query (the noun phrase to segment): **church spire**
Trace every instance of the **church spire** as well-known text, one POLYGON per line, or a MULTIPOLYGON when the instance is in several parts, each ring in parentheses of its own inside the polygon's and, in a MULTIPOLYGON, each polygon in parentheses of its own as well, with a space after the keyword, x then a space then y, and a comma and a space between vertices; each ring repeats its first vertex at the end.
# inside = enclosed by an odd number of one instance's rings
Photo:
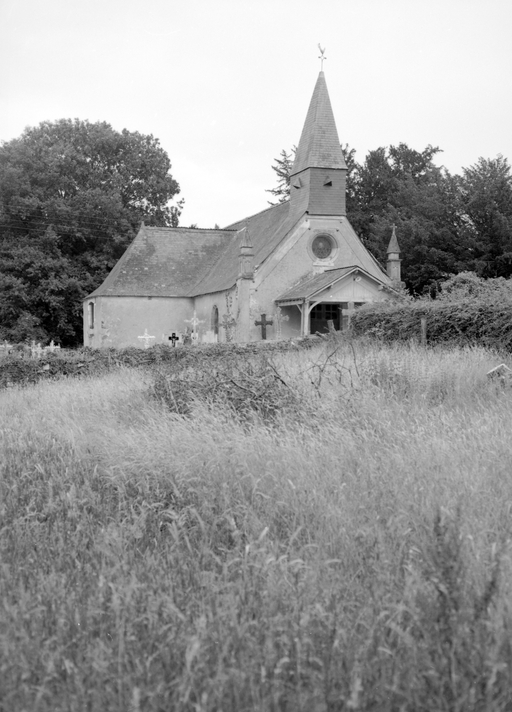
POLYGON ((291 211, 299 213, 306 212, 311 215, 346 215, 345 198, 347 166, 341 148, 325 79, 324 71, 321 71, 316 82, 290 175, 290 195, 291 211))
POLYGON ((325 79, 324 71, 321 71, 316 83, 297 150, 293 167, 291 172, 292 176, 307 168, 347 169, 341 148, 325 79))

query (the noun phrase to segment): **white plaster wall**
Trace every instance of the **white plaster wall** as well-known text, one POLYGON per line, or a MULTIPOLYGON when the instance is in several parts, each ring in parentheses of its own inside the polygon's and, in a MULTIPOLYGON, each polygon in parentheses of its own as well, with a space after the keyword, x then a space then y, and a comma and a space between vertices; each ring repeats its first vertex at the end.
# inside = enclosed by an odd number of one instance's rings
POLYGON ((199 341, 203 343, 208 343, 217 342, 222 343, 226 341, 226 330, 220 326, 224 315, 229 311, 232 315, 236 315, 237 300, 236 297, 236 288, 231 290, 223 291, 199 296, 195 298, 195 307, 197 316, 203 323, 198 326, 199 337, 199 341), (215 339, 212 329, 212 311, 214 306, 217 306, 219 314, 219 328, 218 339, 215 339))
POLYGON ((185 331, 187 325, 185 319, 190 319, 193 312, 193 300, 188 298, 158 297, 106 297, 102 296, 84 302, 84 344, 93 347, 112 347, 121 348, 132 346, 143 348, 145 343, 138 337, 143 335, 147 329, 148 334, 155 337, 149 344, 169 343, 168 336, 173 332, 182 335, 185 331), (89 301, 95 302, 95 330, 89 330, 87 319, 87 306, 89 301))

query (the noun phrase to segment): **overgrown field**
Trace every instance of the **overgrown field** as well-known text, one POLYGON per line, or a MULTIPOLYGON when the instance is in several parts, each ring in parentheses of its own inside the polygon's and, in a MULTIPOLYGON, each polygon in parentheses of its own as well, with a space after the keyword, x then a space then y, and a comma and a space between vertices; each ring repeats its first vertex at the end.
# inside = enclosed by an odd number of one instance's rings
POLYGON ((485 373, 500 361, 494 353, 478 348, 436 350, 358 342, 345 343, 331 338, 310 351, 243 355, 210 368, 161 364, 4 390, 0 394, 0 710, 5 711, 72 712, 86 710, 202 712, 340 712, 344 710, 495 711, 512 709, 512 388, 487 381, 485 373))

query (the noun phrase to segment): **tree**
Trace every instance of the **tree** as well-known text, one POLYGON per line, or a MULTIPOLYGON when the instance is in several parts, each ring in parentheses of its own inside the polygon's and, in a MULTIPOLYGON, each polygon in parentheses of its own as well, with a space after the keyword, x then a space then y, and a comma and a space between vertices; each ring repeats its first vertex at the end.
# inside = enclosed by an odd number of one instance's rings
POLYGON ((81 342, 81 300, 102 282, 133 238, 142 221, 154 226, 174 226, 178 224, 182 201, 171 206, 170 202, 179 192, 179 186, 170 173, 171 164, 168 156, 153 136, 127 131, 117 132, 108 123, 74 120, 61 120, 26 129, 22 137, 0 145, 0 338, 15 339, 21 338, 56 339, 69 346, 81 342))
POLYGON ((471 245, 472 259, 472 268, 480 275, 486 277, 510 277, 512 273, 512 179, 510 167, 506 158, 500 155, 495 159, 480 158, 476 164, 463 170, 463 176, 459 179, 460 195, 460 209, 464 217, 463 238, 471 245))
POLYGON ((279 158, 274 159, 274 163, 271 167, 277 176, 278 183, 277 187, 273 189, 269 189, 265 191, 271 193, 274 197, 279 198, 277 202, 268 201, 271 206, 282 203, 289 199, 290 191, 290 176, 295 158, 296 146, 294 146, 288 154, 283 148, 279 158))
POLYGON ((446 279, 449 275, 469 268, 470 253, 467 242, 460 239, 463 222, 458 201, 458 181, 444 169, 435 165, 433 160, 440 150, 429 145, 421 153, 400 142, 399 146, 382 147, 369 152, 363 165, 358 167, 353 212, 348 212, 348 217, 364 243, 384 266, 386 259, 386 250, 394 223, 403 257, 402 273, 409 289, 417 293, 421 293, 440 280, 446 279))

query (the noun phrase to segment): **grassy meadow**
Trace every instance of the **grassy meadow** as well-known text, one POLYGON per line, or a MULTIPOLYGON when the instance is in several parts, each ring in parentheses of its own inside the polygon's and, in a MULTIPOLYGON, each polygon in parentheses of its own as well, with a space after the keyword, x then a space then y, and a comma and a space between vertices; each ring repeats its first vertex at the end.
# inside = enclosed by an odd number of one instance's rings
POLYGON ((311 350, 248 357, 200 368, 123 368, 95 377, 64 379, 0 391, 0 711, 61 712, 113 710, 117 712, 340 712, 346 710, 489 711, 512 710, 512 388, 488 382, 485 373, 504 359, 481 348, 423 349, 412 344, 393 346, 366 341, 344 342, 331 338, 311 350))

